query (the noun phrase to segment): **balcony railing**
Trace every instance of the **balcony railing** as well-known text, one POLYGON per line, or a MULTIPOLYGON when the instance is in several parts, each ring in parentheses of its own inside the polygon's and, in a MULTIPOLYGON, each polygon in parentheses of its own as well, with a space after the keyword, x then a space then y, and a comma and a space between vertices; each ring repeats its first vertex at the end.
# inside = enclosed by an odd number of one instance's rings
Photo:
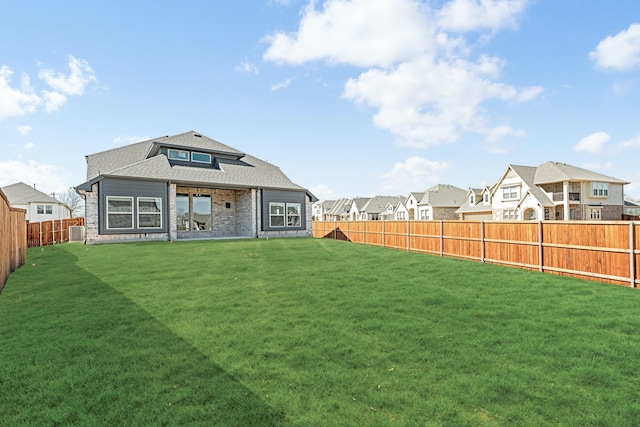
MULTIPOLYGON (((578 192, 569 192, 568 195, 568 200, 571 201, 580 201, 580 193, 578 192)), ((564 201, 564 197, 562 192, 556 192, 558 193, 553 193, 553 201, 555 202, 564 201)))

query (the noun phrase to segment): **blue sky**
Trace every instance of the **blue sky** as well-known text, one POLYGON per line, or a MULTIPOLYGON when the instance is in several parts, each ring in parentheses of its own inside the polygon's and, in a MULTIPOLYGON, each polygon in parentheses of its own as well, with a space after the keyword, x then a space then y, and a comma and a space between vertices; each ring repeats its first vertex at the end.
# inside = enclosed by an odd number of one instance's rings
POLYGON ((84 156, 140 140, 193 130, 279 166, 294 182, 311 190, 320 199, 410 193, 444 182, 465 188, 494 184, 509 164, 536 166, 552 159, 629 181, 625 193, 640 199, 640 0, 462 0, 440 1, 396 0, 134 1, 37 1, 3 2, 0 13, 0 187, 22 180, 46 192, 61 192, 84 181, 86 168, 84 156))

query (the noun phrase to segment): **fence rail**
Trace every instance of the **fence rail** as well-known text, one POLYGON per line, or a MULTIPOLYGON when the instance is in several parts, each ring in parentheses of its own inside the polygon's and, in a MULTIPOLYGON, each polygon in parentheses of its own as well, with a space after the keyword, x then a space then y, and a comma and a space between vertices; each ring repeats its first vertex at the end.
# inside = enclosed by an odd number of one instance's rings
POLYGON ((527 221, 314 221, 312 227, 313 237, 334 239, 393 248, 442 256, 460 258, 594 280, 633 287, 640 285, 640 222, 626 221, 605 222, 527 221))
POLYGON ((26 234, 27 238, 27 244, 29 248, 68 242, 69 240, 69 227, 74 226, 84 226, 84 218, 82 217, 58 220, 54 220, 41 222, 33 222, 27 224, 27 230, 26 234))
POLYGON ((1 292, 10 273, 25 264, 26 255, 26 211, 22 209, 11 208, 7 199, 3 192, 0 189, 0 290, 1 292))

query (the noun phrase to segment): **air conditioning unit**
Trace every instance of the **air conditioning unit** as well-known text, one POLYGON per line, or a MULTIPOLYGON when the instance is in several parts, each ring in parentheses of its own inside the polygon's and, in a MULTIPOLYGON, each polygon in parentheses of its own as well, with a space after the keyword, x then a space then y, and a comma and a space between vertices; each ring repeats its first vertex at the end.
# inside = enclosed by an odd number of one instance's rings
POLYGON ((70 226, 69 229, 69 242, 84 242, 85 231, 85 227, 83 226, 70 226))

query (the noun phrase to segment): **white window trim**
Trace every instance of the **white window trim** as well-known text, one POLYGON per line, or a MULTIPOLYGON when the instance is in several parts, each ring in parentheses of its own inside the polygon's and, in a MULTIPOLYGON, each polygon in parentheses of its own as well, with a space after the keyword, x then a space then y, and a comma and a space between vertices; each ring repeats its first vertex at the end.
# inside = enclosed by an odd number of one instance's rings
POLYGON ((269 227, 272 228, 286 228, 286 221, 287 217, 286 212, 286 203, 280 202, 269 202, 269 227), (272 212, 272 206, 275 206, 273 205, 281 206, 283 210, 282 215, 274 215, 272 212), (284 225, 273 225, 273 220, 272 222, 273 217, 282 217, 283 219, 282 224, 284 225))
POLYGON ((592 197, 605 198, 609 196, 608 193, 608 183, 604 182, 592 182, 592 197), (601 194, 595 194, 599 192, 603 193, 601 194))
POLYGON ((601 220, 602 218, 602 208, 600 207, 589 207, 589 219, 592 220, 601 220), (595 216, 594 213, 597 213, 595 216))
POLYGON ((519 185, 509 185, 501 187, 503 197, 503 200, 509 200, 507 201, 515 200, 519 199, 520 187, 519 185))
POLYGON ((168 149, 168 158, 174 160, 185 161, 189 161, 190 157, 190 155, 189 151, 173 149, 168 149), (182 154, 183 153, 187 154, 186 155, 186 159, 179 157, 180 154, 182 154), (176 157, 172 156, 172 153, 177 153, 178 157, 176 157))
POLYGON ((162 220, 163 222, 162 213, 163 208, 162 205, 162 198, 158 197, 137 197, 137 223, 139 229, 162 229, 162 220), (161 224, 157 227, 143 226, 140 223, 140 215, 158 215, 160 219, 159 223, 161 224), (160 208, 159 212, 141 212, 140 207, 140 201, 153 201, 155 202, 160 201, 160 208))
POLYGON ((301 227, 302 225, 302 207, 301 203, 287 203, 285 213, 286 211, 286 216, 285 227, 296 228, 301 227), (298 214, 296 215, 290 215, 289 212, 289 207, 295 205, 298 207, 298 214), (298 219, 298 225, 289 225, 290 217, 297 217, 298 219))
POLYGON ((191 152, 191 161, 195 163, 197 163, 210 164, 212 160, 212 157, 210 153, 196 152, 191 152), (194 157, 194 155, 202 155, 207 156, 209 160, 207 161, 200 160, 196 160, 194 157))
POLYGON ((134 228, 134 215, 133 208, 134 206, 133 201, 133 197, 121 196, 106 196, 106 207, 105 212, 106 216, 105 221, 105 225, 107 230, 129 230, 134 228), (131 227, 118 228, 114 227, 109 227, 109 214, 121 214, 119 215, 127 214, 131 216, 131 227), (131 212, 109 212, 109 199, 113 199, 126 199, 130 200, 131 204, 131 212))

